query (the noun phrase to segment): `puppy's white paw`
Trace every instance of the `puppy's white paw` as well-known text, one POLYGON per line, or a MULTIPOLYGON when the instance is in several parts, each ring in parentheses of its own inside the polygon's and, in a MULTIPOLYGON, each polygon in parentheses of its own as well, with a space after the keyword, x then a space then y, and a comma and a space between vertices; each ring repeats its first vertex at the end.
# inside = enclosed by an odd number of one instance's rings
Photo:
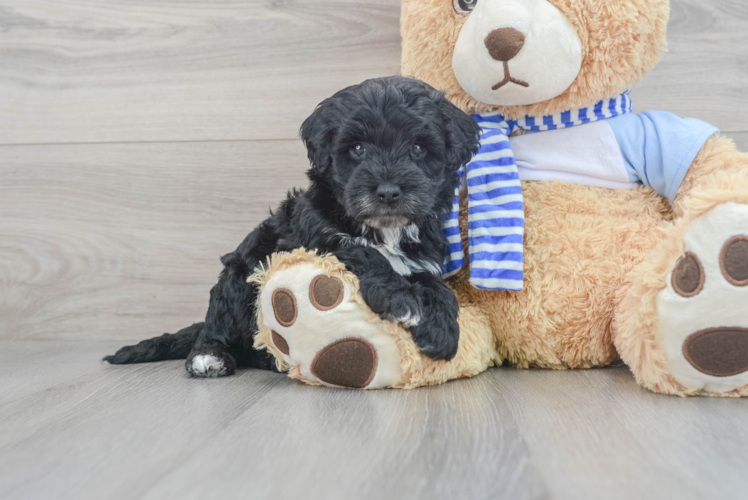
POLYGON ((407 314, 403 316, 394 318, 393 317, 392 321, 402 324, 404 327, 409 328, 417 326, 421 322, 421 317, 420 313, 411 311, 407 314))
POLYGON ((199 354, 194 357, 188 367, 188 372, 195 377, 208 378, 227 376, 227 369, 224 362, 219 358, 209 354, 199 354))

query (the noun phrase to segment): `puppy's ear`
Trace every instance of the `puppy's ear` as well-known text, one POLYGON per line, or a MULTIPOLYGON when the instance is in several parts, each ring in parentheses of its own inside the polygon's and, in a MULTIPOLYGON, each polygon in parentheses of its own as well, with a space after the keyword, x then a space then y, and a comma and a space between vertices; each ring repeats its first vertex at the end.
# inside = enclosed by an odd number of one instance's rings
POLYGON ((318 105, 314 112, 304 121, 300 129, 300 135, 303 142, 307 149, 308 157, 314 171, 323 172, 330 168, 332 164, 331 144, 333 140, 335 128, 334 119, 336 113, 333 98, 328 98, 318 105))
POLYGON ((481 129, 475 120, 469 115, 462 111, 446 99, 442 94, 438 99, 437 103, 442 113, 445 126, 447 162, 449 170, 454 172, 469 162, 478 151, 481 129))

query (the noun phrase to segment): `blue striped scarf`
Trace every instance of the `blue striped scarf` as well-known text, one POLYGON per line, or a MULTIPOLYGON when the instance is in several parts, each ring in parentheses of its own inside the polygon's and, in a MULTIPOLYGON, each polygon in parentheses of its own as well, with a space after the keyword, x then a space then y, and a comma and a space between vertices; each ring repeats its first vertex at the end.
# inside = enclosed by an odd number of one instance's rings
MULTIPOLYGON (((459 171, 461 179, 467 178, 468 206, 468 242, 470 258, 470 283, 479 289, 522 291, 524 275, 524 206, 522 190, 516 163, 508 138, 516 130, 540 132, 572 127, 632 112, 632 103, 629 97, 630 90, 615 98, 601 101, 593 107, 567 111, 556 115, 540 117, 526 116, 518 120, 507 120, 497 113, 472 115, 482 128, 480 149, 470 162, 459 171)), ((449 244, 445 260, 444 273, 445 277, 451 276, 466 265, 459 227, 459 199, 460 185, 456 189, 452 211, 446 215, 443 232, 449 244)))

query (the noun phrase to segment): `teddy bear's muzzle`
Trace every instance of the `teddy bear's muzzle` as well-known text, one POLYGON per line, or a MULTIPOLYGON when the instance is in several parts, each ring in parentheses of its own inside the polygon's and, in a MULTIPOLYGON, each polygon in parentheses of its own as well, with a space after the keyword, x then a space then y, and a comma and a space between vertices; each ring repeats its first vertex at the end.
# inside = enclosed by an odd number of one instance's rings
POLYGON ((510 72, 509 61, 516 57, 523 47, 525 43, 525 35, 520 31, 514 28, 508 27, 493 30, 485 39, 484 43, 491 57, 496 61, 503 62, 504 68, 504 76, 503 80, 492 87, 493 90, 497 90, 510 83, 513 83, 525 87, 529 87, 529 83, 512 77, 510 72))

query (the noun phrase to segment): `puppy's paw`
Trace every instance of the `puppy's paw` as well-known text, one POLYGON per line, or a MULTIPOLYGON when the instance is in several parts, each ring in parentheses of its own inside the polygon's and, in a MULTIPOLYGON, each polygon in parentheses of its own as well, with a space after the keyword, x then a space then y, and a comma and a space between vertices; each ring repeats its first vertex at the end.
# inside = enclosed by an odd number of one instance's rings
POLYGON ((381 314, 382 319, 398 323, 409 329, 414 327, 421 323, 422 317, 422 307, 417 297, 409 293, 401 292, 392 295, 388 300, 389 304, 384 313, 381 314))
POLYGON ((235 372, 236 365, 234 359, 227 353, 220 348, 210 347, 197 348, 192 351, 185 362, 185 367, 190 375, 200 378, 213 378, 231 375, 235 372))
POLYGON ((277 357, 290 366, 289 375, 307 382, 342 387, 373 389, 394 386, 400 379, 400 355, 395 339, 386 332, 385 324, 360 299, 356 281, 342 269, 335 271, 321 269, 322 259, 314 256, 305 264, 296 264, 273 272, 264 286, 260 298, 261 323, 263 327, 255 342, 256 347, 266 347, 277 357))
POLYGON ((430 310, 424 320, 417 325, 409 329, 417 346, 422 354, 434 360, 440 360, 449 361, 453 359, 457 353, 459 344, 459 327, 456 316, 430 310))
POLYGON ((407 328, 412 328, 418 325, 421 321, 421 317, 419 312, 414 312, 410 311, 410 312, 402 316, 393 318, 390 320, 401 324, 407 328))

